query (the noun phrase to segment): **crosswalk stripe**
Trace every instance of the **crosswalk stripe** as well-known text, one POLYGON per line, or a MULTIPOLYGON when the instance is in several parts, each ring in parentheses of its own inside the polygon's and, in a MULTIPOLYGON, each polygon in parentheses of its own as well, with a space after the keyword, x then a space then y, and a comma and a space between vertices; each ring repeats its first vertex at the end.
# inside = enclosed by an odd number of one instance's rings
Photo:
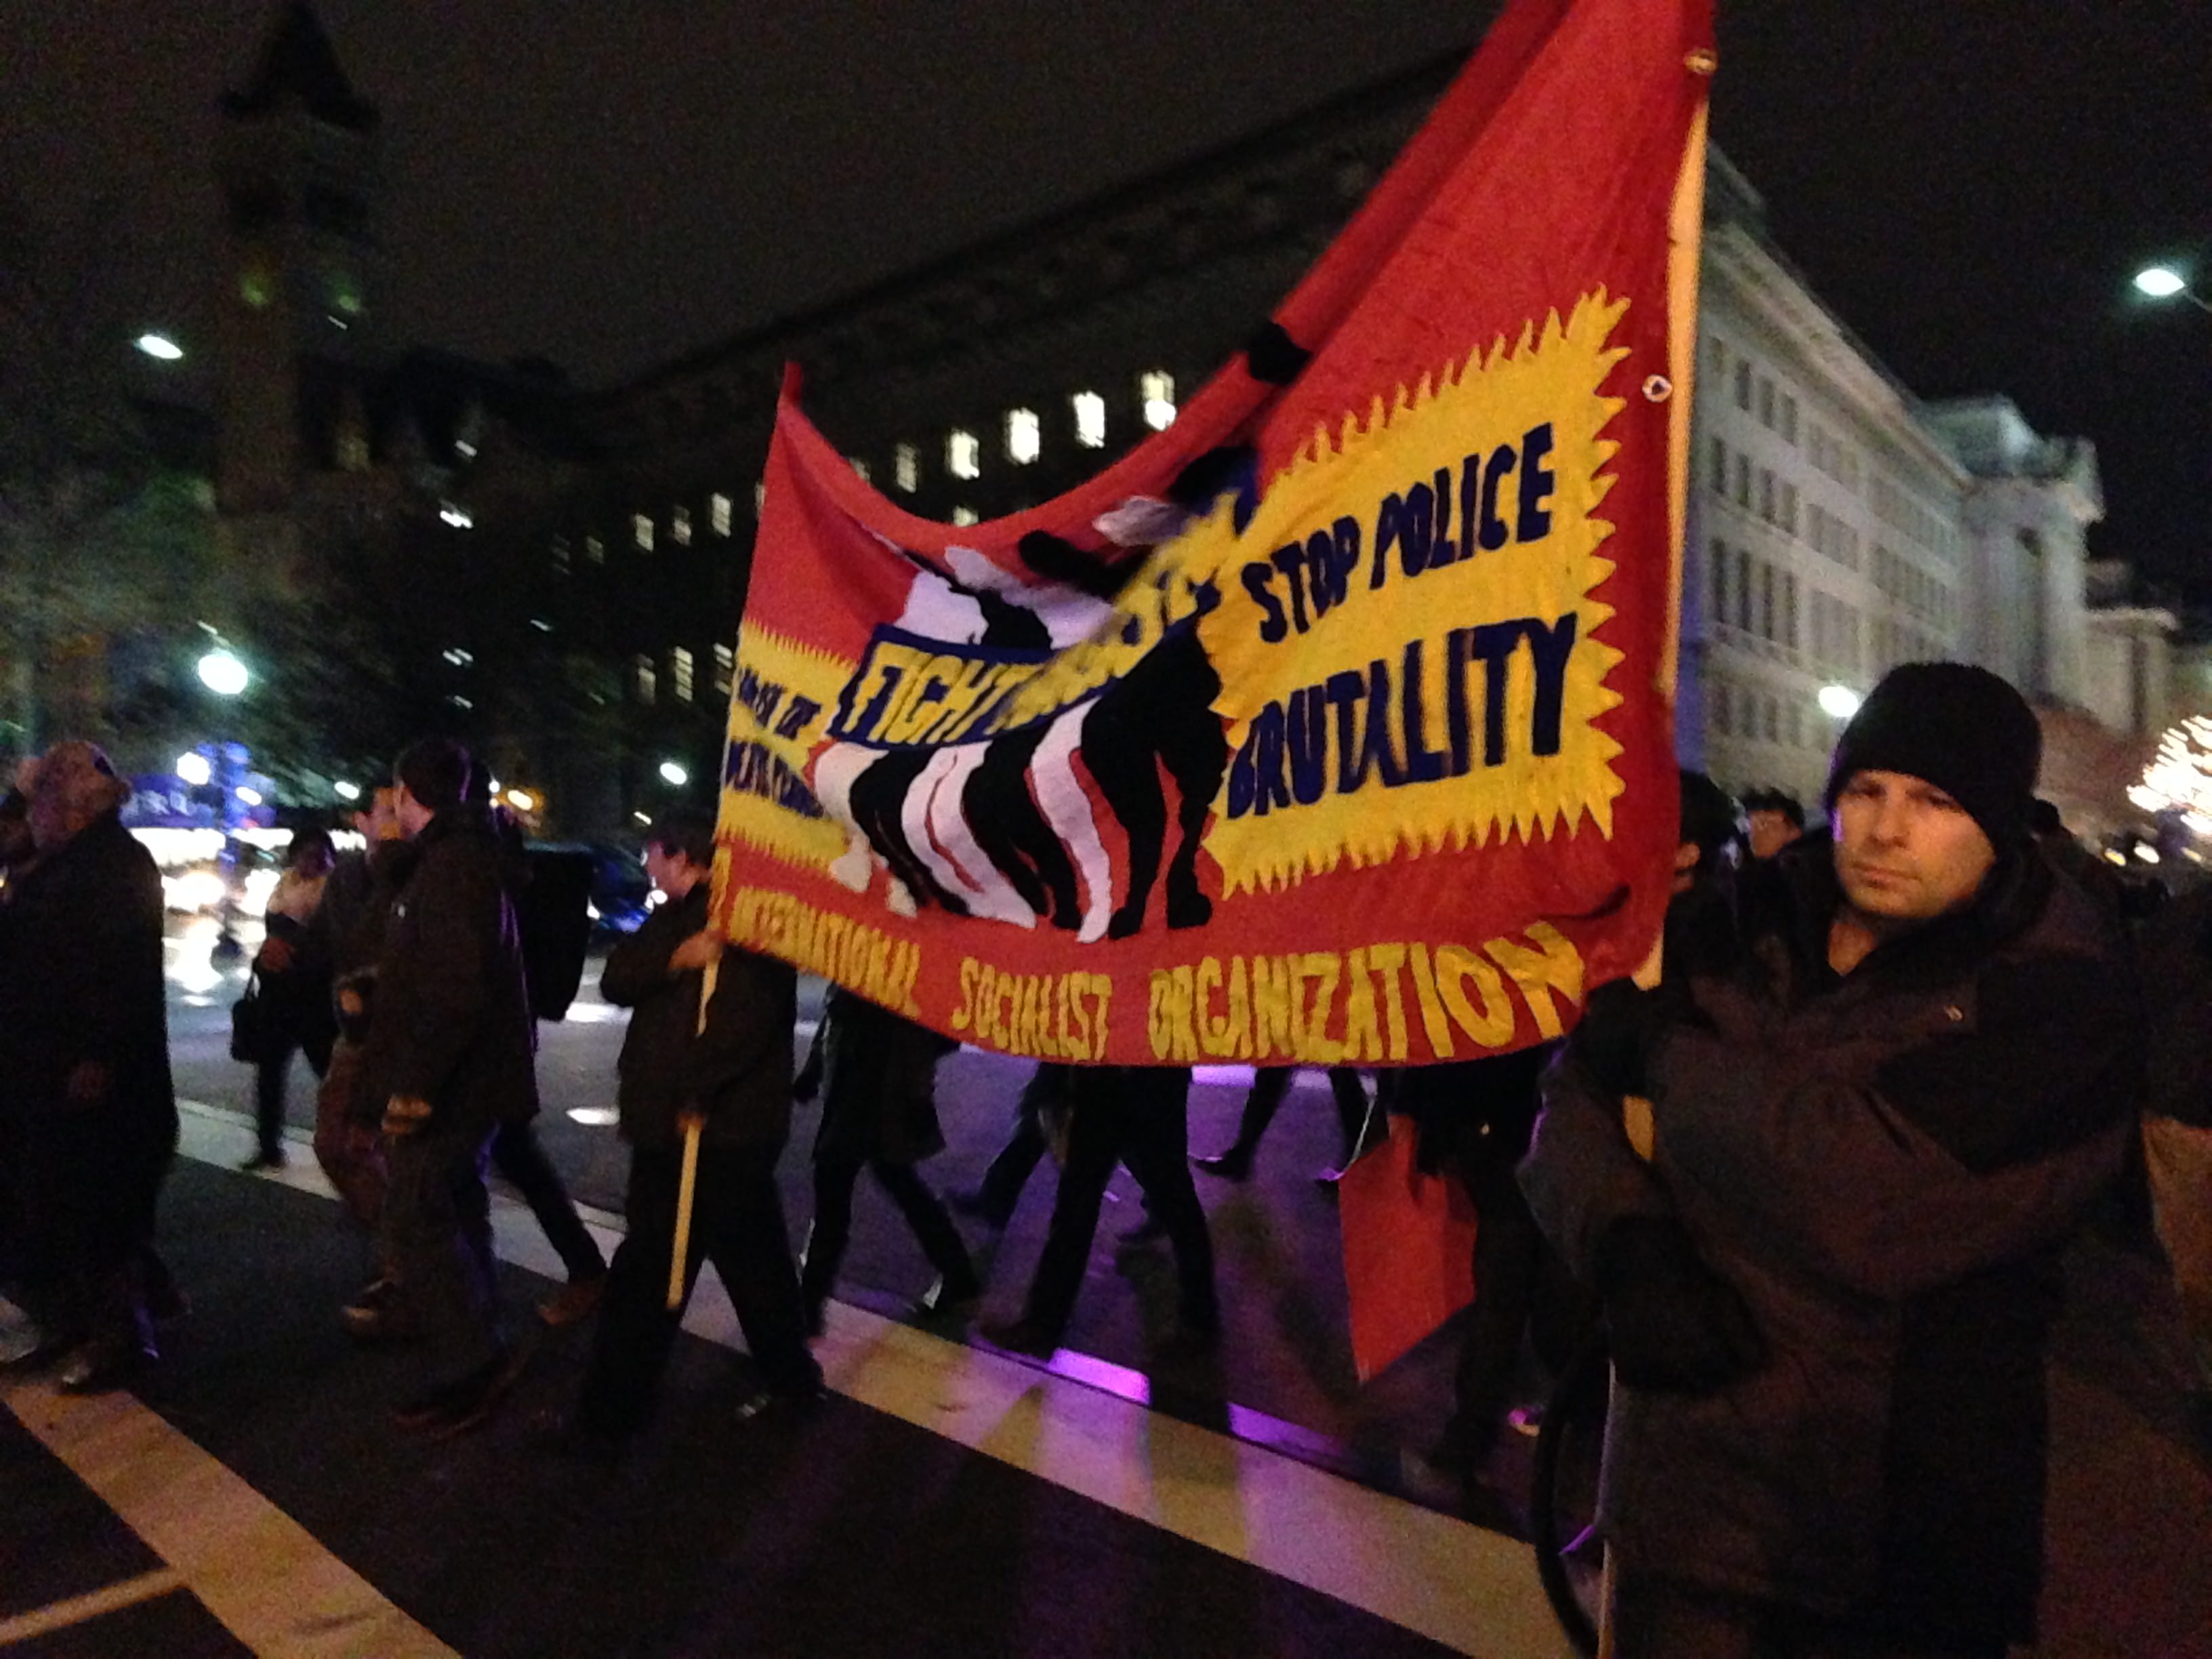
POLYGON ((454 1652, 396 1607, 256 1490, 127 1392, 78 1398, 44 1381, 27 1381, 0 1390, 0 1401, 167 1564, 175 1580, 255 1653, 321 1659, 374 1654, 384 1659, 431 1659, 454 1652))
POLYGON ((179 1589, 183 1582, 173 1569, 161 1568, 73 1597, 0 1620, 0 1649, 105 1615, 179 1589))

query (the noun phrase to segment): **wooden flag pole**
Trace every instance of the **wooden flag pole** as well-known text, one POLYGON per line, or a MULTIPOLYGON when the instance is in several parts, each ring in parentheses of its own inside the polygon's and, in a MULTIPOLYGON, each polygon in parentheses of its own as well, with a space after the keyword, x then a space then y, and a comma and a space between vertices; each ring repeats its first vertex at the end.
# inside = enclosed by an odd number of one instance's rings
MULTIPOLYGON (((684 1140, 675 1220, 666 1306, 671 1311, 679 1309, 684 1303, 691 1222, 695 1202, 697 1166, 704 1121, 703 1115, 695 1109, 683 1114, 680 1121, 684 1140)), ((694 1036, 703 1033, 718 976, 719 961, 709 962, 702 970, 699 1011, 694 1036)))

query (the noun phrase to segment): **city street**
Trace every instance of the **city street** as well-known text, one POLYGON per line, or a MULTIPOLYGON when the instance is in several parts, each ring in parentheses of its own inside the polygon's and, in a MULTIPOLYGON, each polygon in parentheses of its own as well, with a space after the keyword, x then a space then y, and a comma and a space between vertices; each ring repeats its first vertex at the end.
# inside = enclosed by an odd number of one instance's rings
MULTIPOLYGON (((1507 1505, 1469 1525, 1418 1455, 1449 1399, 1449 1330, 1363 1390, 1353 1385, 1331 1201, 1310 1179, 1335 1150, 1323 1079, 1301 1079, 1248 1187, 1202 1187, 1220 1242, 1228 1335, 1217 1362, 1148 1365, 1146 1344, 1171 1300, 1164 1260, 1116 1268, 1103 1238, 1068 1345, 1048 1367, 1007 1358, 904 1316, 928 1273, 878 1194, 860 1200, 848 1285, 820 1350, 835 1395, 814 1414, 737 1421, 744 1373, 732 1315, 710 1278, 693 1309, 659 1423, 619 1465, 565 1462, 542 1445, 544 1420, 572 1395, 588 1327, 543 1335, 511 1407, 479 1434, 430 1443, 391 1429, 383 1408, 405 1384, 405 1356, 355 1349, 333 1317, 363 1265, 306 1147, 309 1078, 295 1079, 291 1166, 273 1178, 235 1172, 251 1146, 248 1075, 222 1052, 238 973, 212 973, 199 927, 172 943, 172 1023, 185 1145, 165 1202, 162 1245, 193 1305, 167 1334, 168 1361, 131 1394, 73 1401, 34 1379, 6 1387, 0 1458, 16 1516, 0 1547, 0 1650, 43 1654, 1189 1653, 1565 1654, 1507 1505)), ((2096 1240, 2075 1251, 2056 1361, 2051 1577, 2042 1655, 2211 1655, 2212 1465, 2185 1419, 2169 1291, 2142 1259, 2096 1240)), ((568 1021, 543 1029, 545 1141, 611 1244, 623 1154, 600 1112, 623 1026, 587 988, 568 1021)), ((939 1088, 951 1149, 928 1167, 940 1184, 971 1181, 1004 1131, 1022 1067, 967 1051, 945 1062, 939 1088)), ((544 1297, 556 1262, 526 1210, 501 1200, 495 1216, 514 1309, 544 1297)), ((1016 1306, 1050 1204, 1048 1167, 990 1266, 992 1312, 1016 1306)), ((1245 1077, 1224 1072, 1193 1090, 1193 1145, 1226 1140, 1245 1077)), ((793 1219, 805 1224, 805 1109, 784 1170, 793 1219)), ((1516 1491, 1526 1448, 1516 1444, 1496 1476, 1516 1491)))

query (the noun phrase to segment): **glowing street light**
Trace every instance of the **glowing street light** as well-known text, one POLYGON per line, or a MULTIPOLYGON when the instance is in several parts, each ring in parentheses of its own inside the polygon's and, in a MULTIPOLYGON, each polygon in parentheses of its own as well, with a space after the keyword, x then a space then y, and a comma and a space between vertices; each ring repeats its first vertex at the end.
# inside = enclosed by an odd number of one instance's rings
POLYGON ((2184 275, 2169 266, 2154 265, 2140 270, 2133 279, 2133 285, 2145 296, 2155 300, 2181 297, 2209 313, 2212 313, 2212 303, 2192 290, 2184 275))
POLYGON ((243 805, 250 808, 260 806, 264 802, 264 797, 256 790, 247 786, 238 786, 234 791, 235 798, 243 805))
POLYGON ((340 780, 334 783, 333 791, 340 799, 349 802, 359 800, 362 793, 358 786, 348 781, 340 780))
POLYGON ((1841 720, 1848 720, 1858 711, 1862 700, 1858 695, 1848 687, 1837 684, 1830 684, 1822 687, 1816 696, 1820 708, 1832 718, 1841 720))
POLYGON ((197 751, 191 751, 179 757, 173 768, 181 781, 192 787, 204 787, 212 776, 211 766, 206 756, 197 751))
POLYGON ((137 349, 148 356, 161 362, 179 362, 185 355, 181 347, 166 335, 153 331, 139 336, 135 343, 137 349))
POLYGON ((528 791, 518 788, 509 790, 507 793, 507 802, 517 811, 526 813, 533 811, 537 804, 535 797, 528 791))
POLYGON ((209 690, 222 696, 235 696, 245 690, 249 682, 249 673, 244 663, 228 649, 219 648, 202 656, 198 664, 198 675, 209 690))
POLYGON ((689 774, 686 769, 676 762, 671 760, 662 762, 659 768, 659 775, 662 780, 672 787, 682 787, 689 782, 689 774))

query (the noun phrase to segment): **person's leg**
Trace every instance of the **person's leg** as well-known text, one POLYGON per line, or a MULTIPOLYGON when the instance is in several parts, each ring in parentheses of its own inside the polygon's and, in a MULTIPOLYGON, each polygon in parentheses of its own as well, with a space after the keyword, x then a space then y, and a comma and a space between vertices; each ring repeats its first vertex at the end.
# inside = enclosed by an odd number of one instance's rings
POLYGON ((489 1132, 434 1126, 392 1140, 387 1149, 390 1185, 381 1226, 386 1258, 398 1267, 404 1322, 427 1339, 426 1369, 441 1377, 459 1378, 480 1371, 506 1352, 498 1323, 483 1164, 489 1132))
POLYGON ((878 1182, 896 1205, 941 1280, 941 1300, 966 1301, 980 1293, 981 1286, 966 1247, 944 1206, 910 1165, 873 1160, 869 1165, 878 1182))
POLYGON ((288 1080, 296 1043, 289 1035, 271 1042, 270 1050, 258 1062, 255 1073, 258 1151, 248 1168, 279 1167, 286 1162, 283 1136, 288 1080))
POLYGON ((1212 1252, 1207 1223, 1191 1179, 1188 1150, 1188 1072, 1166 1069, 1137 1074, 1127 1097, 1128 1129, 1121 1156, 1144 1193, 1146 1206, 1167 1232, 1177 1269, 1179 1319, 1187 1332, 1208 1336, 1218 1330, 1219 1317, 1212 1252))
POLYGON ((1761 1613, 1757 1604, 1707 1592, 1668 1579, 1623 1572, 1616 1586, 1611 1618, 1616 1659, 1773 1659, 1761 1640, 1761 1613))
POLYGON ((2148 1112, 2142 1118, 2142 1133, 2156 1230, 2170 1264, 2197 1365, 2200 1391, 2212 1390, 2212 1131, 2148 1112))
POLYGON ((968 1210, 998 1228, 1008 1224, 1027 1182, 1048 1146, 1042 1120, 1043 1103, 1066 1089, 1067 1066, 1048 1062, 1039 1064, 1025 1084, 1018 1100, 1012 1132, 986 1171, 968 1210))
POLYGON ((713 1194, 708 1216, 712 1259, 738 1316, 750 1352, 770 1391, 787 1395, 811 1395, 821 1388, 821 1369, 807 1348, 805 1317, 775 1171, 776 1152, 771 1148, 702 1149, 701 1186, 705 1193, 711 1176, 713 1194))
MULTIPOLYGON (((1346 1168, 1366 1149, 1371 1139, 1377 1137, 1370 1131, 1370 1104, 1360 1072, 1352 1066, 1328 1067, 1328 1075, 1339 1120, 1343 1152, 1341 1165, 1346 1168)), ((1380 1128, 1381 1114, 1378 1109, 1371 1121, 1380 1128)))
POLYGON ((1074 1109, 1066 1164, 1061 1173, 1045 1243, 1028 1294, 1020 1324, 1040 1342, 1055 1342, 1065 1328, 1078 1296, 1093 1241, 1104 1192, 1121 1153, 1121 1124, 1118 1105, 1102 1087, 1087 1089, 1074 1109))
POLYGON ((1542 1237, 1520 1192, 1510 1165, 1465 1172, 1479 1220, 1473 1262, 1475 1297, 1465 1316, 1455 1376, 1455 1407, 1437 1449, 1437 1462, 1472 1474, 1487 1460, 1501 1432, 1524 1335, 1533 1307, 1542 1257, 1542 1237))
POLYGON ((360 1045, 343 1039, 333 1047, 329 1066, 319 1086, 313 1149, 319 1164, 356 1222, 374 1231, 383 1205, 386 1179, 380 1134, 354 1118, 352 1099, 360 1073, 360 1045))
POLYGON ((862 1164, 848 1158, 817 1158, 814 1172, 814 1212, 806 1240, 801 1276, 801 1297, 808 1329, 820 1330, 823 1308, 834 1288, 849 1238, 853 1194, 862 1164))
POLYGON ((607 1271, 606 1260, 580 1217, 561 1177, 544 1152, 530 1122, 502 1124, 491 1144, 492 1162, 498 1171, 523 1196, 548 1239, 562 1260, 571 1284, 600 1279, 607 1271))
MULTIPOLYGON (((589 1433, 617 1438, 632 1435, 648 1422, 680 1322, 681 1310, 665 1307, 681 1166, 681 1149, 653 1147, 634 1152, 625 1206, 627 1230, 611 1267, 578 1407, 578 1425, 589 1433)), ((701 1251, 695 1247, 687 1270, 686 1288, 695 1279, 701 1251)))
POLYGON ((1253 1084, 1242 1106, 1236 1136, 1231 1146, 1220 1153, 1200 1158, 1195 1163, 1203 1171, 1239 1182, 1249 1176, 1260 1144, 1292 1083, 1296 1067, 1268 1066, 1255 1069, 1253 1084))

